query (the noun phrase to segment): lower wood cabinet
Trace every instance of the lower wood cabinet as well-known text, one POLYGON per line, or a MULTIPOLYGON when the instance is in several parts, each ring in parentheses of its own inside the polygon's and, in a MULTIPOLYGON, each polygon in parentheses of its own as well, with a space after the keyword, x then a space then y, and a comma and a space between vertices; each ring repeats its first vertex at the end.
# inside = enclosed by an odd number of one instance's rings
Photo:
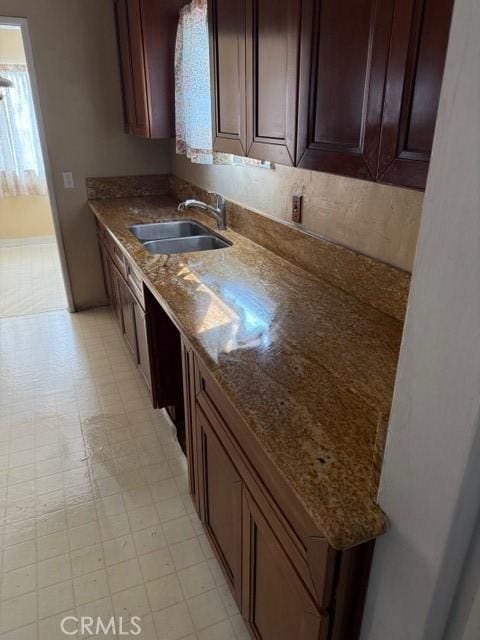
POLYGON ((138 353, 137 340, 136 319, 135 308, 138 304, 130 290, 121 277, 119 281, 123 333, 124 339, 131 352, 136 363, 138 363, 138 353))
POLYGON ((275 530, 252 496, 229 454, 217 434, 223 427, 211 414, 209 419, 197 404, 194 419, 194 446, 197 452, 197 470, 200 516, 209 539, 220 562, 236 601, 254 637, 260 640, 322 640, 327 637, 328 617, 326 613, 322 614, 314 596, 303 582, 277 536, 275 530))
POLYGON ((122 280, 121 276, 107 253, 107 272, 109 273, 111 286, 111 295, 110 299, 112 307, 118 322, 123 332, 123 314, 121 300, 121 294, 122 280))
POLYGON ((213 427, 200 408, 196 410, 196 442, 199 468, 198 472, 200 496, 200 514, 208 536, 221 563, 238 605, 241 606, 241 588, 242 480, 230 457, 218 438, 213 427))
POLYGON ((197 472, 198 465, 197 462, 197 448, 195 440, 193 413, 195 406, 193 400, 194 396, 193 379, 193 351, 189 345, 183 340, 181 342, 182 368, 182 378, 184 405, 186 452, 188 467, 188 473, 189 491, 198 514, 200 515, 200 508, 197 472))
POLYGON ((120 250, 106 234, 105 230, 97 222, 97 230, 106 292, 128 348, 144 379, 146 384, 152 395, 152 403, 155 407, 156 396, 153 392, 151 362, 144 294, 142 281, 120 250))
POLYGON ((358 640, 373 548, 372 542, 341 553, 329 546, 309 517, 282 485, 281 479, 275 474, 223 391, 203 365, 186 338, 182 338, 182 355, 187 447, 190 492, 206 532, 251 635, 257 640, 358 640))
POLYGON ((326 616, 322 616, 314 599, 303 583, 276 536, 275 532, 249 492, 243 489, 243 615, 253 631, 254 637, 264 640, 296 639, 301 640, 322 640, 327 638, 328 620, 326 616))
POLYGON ((138 365, 148 387, 151 391, 152 386, 148 340, 147 331, 146 314, 137 302, 134 306, 135 324, 137 340, 137 355, 138 365))
POLYGON ((373 549, 373 541, 345 551, 337 551, 330 546, 304 509, 297 497, 260 446, 222 388, 201 361, 195 349, 181 333, 128 257, 102 227, 98 229, 106 287, 126 342, 151 392, 153 407, 165 407, 177 420, 177 433, 188 459, 189 490, 208 537, 252 637, 259 640, 358 640, 373 549))

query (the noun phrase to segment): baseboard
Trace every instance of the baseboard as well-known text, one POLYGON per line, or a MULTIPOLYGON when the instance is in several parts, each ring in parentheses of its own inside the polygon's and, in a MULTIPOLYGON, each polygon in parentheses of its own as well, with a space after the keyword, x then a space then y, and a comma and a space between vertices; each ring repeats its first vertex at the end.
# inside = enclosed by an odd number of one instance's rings
POLYGON ((10 238, 0 239, 0 248, 5 248, 17 246, 35 245, 42 244, 55 244, 56 240, 55 236, 53 235, 51 236, 36 236, 17 238, 10 238))

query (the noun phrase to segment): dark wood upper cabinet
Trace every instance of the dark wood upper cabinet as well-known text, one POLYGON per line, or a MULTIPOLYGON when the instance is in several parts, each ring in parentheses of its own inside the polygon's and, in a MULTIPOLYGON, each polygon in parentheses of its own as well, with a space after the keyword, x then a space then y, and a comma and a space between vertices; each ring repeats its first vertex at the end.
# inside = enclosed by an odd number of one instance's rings
POLYGON ((383 182, 418 188, 425 188, 441 87, 453 4, 453 0, 403 0, 396 2, 393 22, 390 57, 388 66, 382 124, 378 171, 378 179, 383 182))
POLYGON ((304 0, 300 2, 293 0, 209 0, 214 133, 215 150, 363 179, 424 189, 432 143, 448 39, 453 0, 304 0))
POLYGON ((166 138, 174 135, 174 77, 173 70, 175 41, 179 10, 185 4, 184 0, 171 0, 167 2, 152 0, 115 0, 123 87, 126 127, 127 132, 141 137, 152 138, 166 138))
POLYGON ((254 158, 277 162, 287 165, 295 165, 295 148, 297 89, 301 14, 301 4, 296 0, 247 0, 246 37, 246 89, 247 111, 247 155, 254 158))
POLYGON ((125 124, 125 130, 129 133, 134 133, 136 118, 135 100, 133 84, 133 74, 130 45, 129 15, 128 13, 127 0, 115 0, 115 7, 119 50, 120 58, 125 124))
POLYGON ((247 155, 246 138, 246 121, 245 36, 246 0, 209 0, 208 8, 209 20, 212 93, 213 141, 214 150, 243 156, 247 155))
POLYGON ((301 167, 335 173, 374 181, 376 174, 379 133, 383 101, 383 88, 388 56, 390 29, 393 12, 393 0, 306 0, 303 4, 302 33, 300 70, 297 164, 301 167))

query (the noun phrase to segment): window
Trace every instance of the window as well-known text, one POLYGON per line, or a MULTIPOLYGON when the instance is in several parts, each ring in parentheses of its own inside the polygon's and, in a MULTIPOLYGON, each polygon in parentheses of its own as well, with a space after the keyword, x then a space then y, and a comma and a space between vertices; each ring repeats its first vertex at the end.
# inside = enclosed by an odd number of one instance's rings
POLYGON ((27 195, 47 195, 47 189, 39 136, 36 120, 28 72, 25 65, 0 65, 0 74, 11 81, 13 85, 0 102, 0 197, 27 195))
POLYGON ((193 163, 210 164, 227 164, 235 166, 256 166, 271 168, 271 163, 248 158, 239 157, 224 153, 213 152, 209 47, 207 8, 207 0, 194 0, 181 9, 177 33, 175 57, 175 98, 176 120, 176 150, 178 154, 185 154, 193 163))

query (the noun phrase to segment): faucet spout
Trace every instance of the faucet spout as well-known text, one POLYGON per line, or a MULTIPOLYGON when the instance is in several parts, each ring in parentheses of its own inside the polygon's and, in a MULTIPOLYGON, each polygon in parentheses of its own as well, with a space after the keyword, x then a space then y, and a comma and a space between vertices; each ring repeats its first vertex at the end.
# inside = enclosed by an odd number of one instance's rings
POLYGON ((178 206, 178 210, 183 211, 193 207, 203 210, 210 214, 216 221, 218 229, 223 230, 227 229, 226 219, 226 215, 224 198, 219 194, 211 192, 210 193, 214 198, 215 206, 210 205, 205 202, 193 199, 188 199, 182 202, 178 206))

